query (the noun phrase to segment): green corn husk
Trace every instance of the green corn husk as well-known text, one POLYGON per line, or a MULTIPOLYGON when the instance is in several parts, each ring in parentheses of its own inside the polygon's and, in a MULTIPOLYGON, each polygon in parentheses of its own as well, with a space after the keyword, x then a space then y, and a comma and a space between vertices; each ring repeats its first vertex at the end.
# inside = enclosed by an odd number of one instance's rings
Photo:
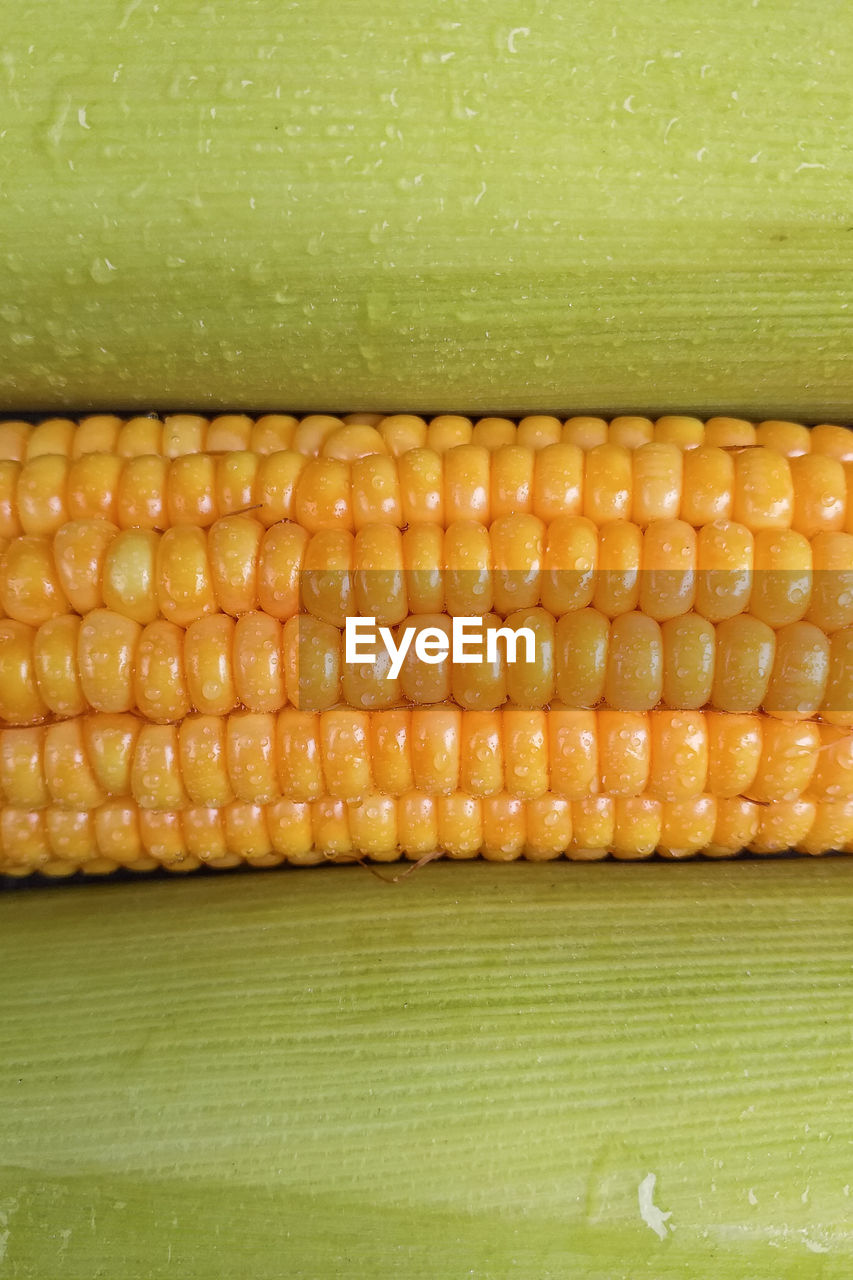
POLYGON ((853 170, 847 125, 853 114, 853 23, 846 3, 797 0, 778 8, 743 0, 587 4, 473 0, 409 6, 396 0, 245 0, 228 4, 142 0, 4 4, 0 13, 0 407, 10 411, 208 406, 498 411, 685 411, 848 420, 852 403, 853 170))
POLYGON ((853 1122, 850 1057, 853 864, 841 859, 823 862, 540 866, 434 865, 389 885, 358 868, 12 892, 0 901, 0 1275, 14 1277, 340 1277, 551 1277, 749 1280, 847 1280, 853 1263, 849 1138, 853 1122))

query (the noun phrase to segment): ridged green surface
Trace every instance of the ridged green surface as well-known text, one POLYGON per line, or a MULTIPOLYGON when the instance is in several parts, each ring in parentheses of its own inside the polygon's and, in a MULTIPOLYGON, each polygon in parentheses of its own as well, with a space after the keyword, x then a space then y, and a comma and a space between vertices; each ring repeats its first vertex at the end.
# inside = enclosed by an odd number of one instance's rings
POLYGON ((853 10, 842 0, 775 5, 755 0, 538 3, 534 0, 451 0, 429 5, 386 0, 168 0, 42 0, 0 6, 0 408, 11 410, 198 407, 507 410, 687 410, 849 421, 853 407, 853 164, 848 125, 853 113, 853 10))
POLYGON ((0 899, 0 1277, 363 1277, 581 1277, 585 1279, 847 1280, 853 1268, 851 1030, 853 1011, 853 863, 833 862, 511 866, 434 864, 394 887, 358 868, 13 892, 0 899))

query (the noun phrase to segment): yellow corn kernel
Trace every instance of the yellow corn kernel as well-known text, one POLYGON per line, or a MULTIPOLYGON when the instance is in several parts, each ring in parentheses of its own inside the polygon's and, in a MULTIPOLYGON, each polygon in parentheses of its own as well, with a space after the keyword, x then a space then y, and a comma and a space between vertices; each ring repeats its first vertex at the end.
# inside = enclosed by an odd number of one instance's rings
POLYGON ((142 630, 138 622, 103 608, 88 614, 81 624, 78 637, 78 668, 82 692, 89 705, 103 711, 116 712, 127 712, 136 706, 134 690, 134 664, 142 630))
POLYGON ((507 418, 491 417, 485 417, 477 421, 473 426, 471 443, 478 445, 493 451, 505 446, 514 444, 516 440, 516 424, 507 418))
POLYGON ((697 613, 688 613, 682 616, 670 618, 660 626, 663 648, 663 669, 662 700, 669 708, 698 709, 705 706, 710 700, 713 683, 715 648, 715 633, 712 623, 697 613))
POLYGON ((794 490, 794 501, 792 527, 809 538, 822 531, 830 532, 844 529, 847 504, 847 487, 844 467, 838 458, 815 453, 791 458, 789 463, 794 490))
POLYGON ((46 538, 31 536, 22 536, 11 539, 0 560, 0 604, 7 617, 36 627, 51 618, 70 611, 54 561, 52 542, 46 538))
POLYGON ((573 801, 571 807, 572 837, 566 853, 571 859, 584 861, 597 860, 605 857, 612 848, 614 839, 616 801, 614 797, 599 795, 573 801))
POLYGON ((546 524, 558 516, 581 516, 585 488, 584 469, 584 454, 578 444, 562 442, 547 446, 536 453, 533 468, 533 500, 532 511, 546 524))
POLYGON ((107 798, 99 785, 90 761, 87 746, 87 736, 81 717, 49 725, 45 730, 44 745, 44 775, 52 802, 68 808, 84 810, 94 809, 107 798))
POLYGON ((140 528, 162 530, 168 526, 168 516, 166 508, 166 484, 168 472, 168 462, 164 457, 143 455, 129 458, 123 465, 117 488, 117 514, 115 522, 122 528, 140 528))
POLYGON ((688 799, 676 800, 662 806, 660 840, 657 851, 662 856, 673 859, 695 856, 711 842, 716 824, 717 803, 715 797, 708 795, 700 795, 688 799))
POLYGON ((734 503, 734 458, 723 449, 705 445, 685 452, 683 459, 682 498, 680 517, 697 528, 714 522, 731 520, 734 503))
POLYGON ((234 665, 232 659, 235 623, 229 615, 213 614, 191 623, 184 635, 184 671, 189 702, 198 711, 210 715, 225 715, 237 705, 238 700, 234 677, 234 665))
POLYGON ((208 556, 208 539, 203 530, 186 526, 174 526, 164 532, 158 544, 155 568, 157 600, 163 617, 181 627, 217 610, 217 601, 208 556))
POLYGON ((286 696, 283 663, 282 627, 278 620, 260 612, 253 611, 242 615, 236 622, 233 635, 232 660, 234 686, 238 701, 250 711, 271 713, 279 710, 284 704, 286 696))
POLYGON ((657 521, 678 519, 681 510, 683 475, 683 450, 673 443, 651 442, 641 445, 632 455, 632 496, 631 519, 642 527, 657 521))
POLYGON ((632 860, 651 856, 661 841, 663 807, 659 800, 651 796, 617 797, 614 802, 614 826, 611 850, 614 857, 621 860, 632 860))
POLYGON ((848 428, 832 424, 818 424, 810 430, 811 450, 812 454, 821 454, 837 459, 842 462, 848 462, 853 461, 853 434, 848 428))
POLYGON ((829 673, 830 643, 824 633, 808 622, 795 622, 777 630, 773 668, 762 705, 765 711, 770 715, 788 719, 805 719, 816 715, 823 702, 829 673))
POLYGON ((476 521, 486 525, 490 523, 490 456, 488 450, 478 445, 468 444, 454 447, 444 454, 444 505, 445 519, 448 526, 458 521, 476 521))
POLYGON ((502 714, 502 731, 506 792, 524 799, 531 799, 545 794, 549 788, 549 762, 547 717, 544 711, 506 707, 502 714))
MULTIPOLYGON (((135 705, 141 715, 155 722, 164 724, 178 721, 189 712, 191 703, 185 678, 184 631, 174 623, 161 618, 147 625, 142 631, 136 649, 133 689, 135 705)), ((118 710, 129 709, 124 707, 111 707, 103 709, 118 710)))
MULTIPOLYGON (((502 705, 507 698, 507 665, 500 645, 496 645, 495 651, 490 661, 485 643, 480 650, 481 659, 473 663, 455 662, 451 663, 451 692, 454 701, 464 708, 483 710, 492 710, 502 705)), ((500 620, 497 615, 489 613, 483 617, 483 625, 486 632, 500 627, 500 620)))
POLYGON ((25 623, 4 619, 0 624, 0 720, 13 725, 25 725, 36 724, 47 718, 50 708, 39 686, 35 644, 36 631, 25 623))
POLYGON ((558 706, 551 707, 548 718, 550 785, 554 794, 573 801, 581 801, 595 794, 599 788, 598 730, 595 712, 558 706))
POLYGON ((175 414, 164 417, 162 432, 162 448, 166 457, 173 458, 186 454, 200 453, 204 449, 208 424, 208 420, 201 415, 189 414, 175 414))
POLYGON ((177 726, 169 724, 143 723, 139 730, 131 768, 131 789, 133 797, 141 809, 166 810, 179 810, 188 802, 182 781, 177 726))
POLYGON ((557 622, 555 630, 555 663, 557 694, 562 704, 574 708, 590 708, 596 706, 605 696, 605 687, 608 671, 608 649, 611 628, 606 617, 597 610, 588 608, 564 615, 557 622))
POLYGON ((135 417, 125 421, 118 430, 116 441, 116 452, 122 457, 157 456, 162 454, 163 426, 158 417, 135 417))
POLYGON ((98 787, 107 795, 117 797, 126 797, 131 795, 131 772, 139 733, 143 723, 138 716, 127 713, 105 713, 99 712, 86 715, 82 718, 82 729, 86 755, 98 787))
POLYGON ((467 712, 461 722, 460 763, 460 790, 485 797, 496 794, 503 788, 505 771, 503 723, 501 711, 474 711, 467 712))
POLYGON ((815 818, 807 833, 797 840, 794 847, 800 852, 816 856, 834 850, 842 851, 853 842, 853 800, 827 800, 816 806, 815 818))
POLYGON ((452 693, 452 665, 450 656, 451 622, 447 615, 425 614, 409 618, 400 629, 410 626, 413 631, 412 641, 402 665, 400 676, 400 690, 402 697, 414 704, 431 704, 450 700, 452 693), (423 640, 431 642, 433 653, 437 658, 445 645, 447 656, 433 663, 423 663, 416 659, 416 646, 421 635, 426 632, 423 640))
POLYGON ((306 458, 288 449, 260 457, 255 480, 254 502, 251 514, 267 528, 282 520, 292 520, 295 515, 295 497, 299 478, 307 463, 306 458))
POLYGON ((651 420, 645 417, 622 415, 611 420, 608 430, 608 439, 610 443, 631 449, 637 449, 651 442, 654 438, 654 426, 651 420))
POLYGON ((517 611, 505 619, 504 628, 516 632, 524 627, 533 633, 535 656, 528 657, 527 648, 521 636, 517 642, 515 662, 510 662, 504 658, 507 697, 511 703, 523 707, 542 707, 554 701, 556 687, 555 655, 556 633, 555 618, 545 610, 537 608, 517 611))
POLYGON ((743 419, 722 416, 709 419, 705 425, 705 443, 713 447, 732 449, 746 449, 756 445, 756 432, 753 424, 743 419))
POLYGON ((493 522, 505 516, 528 514, 532 512, 534 493, 534 473, 535 455, 532 449, 509 444, 498 449, 491 457, 490 513, 493 522))
POLYGON ((40 726, 15 728, 0 730, 0 792, 4 804, 23 809, 40 810, 51 802, 44 769, 45 741, 45 728, 40 726))
POLYGON ((790 801, 780 801, 758 806, 758 828, 748 847, 752 853, 769 854, 783 852, 795 847, 800 841, 805 839, 814 824, 817 807, 814 801, 803 798, 790 801))
POLYGON ((660 710, 651 713, 649 719, 651 758, 648 793, 666 802, 689 799, 706 791, 709 762, 709 746, 706 719, 701 712, 660 710))
POLYGON ((66 495, 68 464, 66 457, 50 454, 36 456, 22 466, 17 477, 15 497, 20 528, 25 534, 51 536, 69 519, 66 495))
POLYGON ((353 579, 354 537, 349 530, 326 529, 315 533, 310 539, 305 549, 301 579, 302 601, 306 610, 321 620, 339 628, 344 627, 346 616, 356 614, 353 579))
POLYGON ((398 466, 393 458, 376 453, 353 462, 351 474, 351 497, 354 527, 357 531, 372 523, 400 528, 402 523, 402 498, 398 466))
POLYGON ((282 622, 299 612, 302 573, 309 537, 305 530, 290 521, 283 521, 268 529, 264 534, 259 548, 257 568, 257 596, 259 608, 282 622))
POLYGON ((791 526, 794 509, 794 488, 792 465, 794 461, 770 449, 748 448, 736 453, 734 460, 735 469, 733 515, 735 521, 743 524, 755 532, 761 529, 785 528, 791 526))
POLYGON ((240 414, 228 414, 218 416, 210 421, 207 427, 204 447, 208 453, 248 450, 252 447, 253 421, 248 416, 240 414))
POLYGON ((417 859, 435 852, 439 846, 438 810, 436 797, 416 790, 410 790, 401 797, 398 804, 398 837, 403 855, 411 859, 417 859))
POLYGON ((584 463, 583 514, 598 525, 617 520, 627 520, 631 519, 632 499, 632 456, 630 451, 617 445, 602 444, 586 452, 584 463))
POLYGON ((655 420, 653 432, 653 439, 659 442, 676 444, 680 448, 686 451, 702 445, 705 437, 705 430, 704 423, 699 419, 687 416, 673 415, 665 415, 655 420))
MULTIPOLYGON (((411 734, 411 713, 409 709, 397 708, 379 711, 370 716, 370 752, 373 782, 378 792, 398 797, 413 788, 413 774, 410 750, 411 734)), ((463 789, 472 789, 463 783, 463 789)), ((462 755, 465 760, 464 745, 462 755)))
MULTIPOLYGON (((225 731, 227 775, 237 799, 245 803, 258 804, 271 802, 280 797, 277 750, 277 727, 275 717, 270 713, 236 712, 228 717, 225 731)), ((339 794, 330 784, 330 794, 339 794)), ((327 773, 327 782, 332 778, 331 773, 327 773)))
POLYGON ((642 794, 647 788, 651 763, 651 740, 649 728, 649 717, 645 715, 602 708, 597 713, 598 768, 602 792, 615 796, 634 796, 642 794))
POLYGON ((676 519, 661 519, 649 524, 644 533, 642 547, 639 604, 640 611, 659 622, 687 613, 693 606, 696 593, 697 537, 691 525, 676 519))
POLYGON ((752 533, 743 525, 727 521, 720 521, 705 526, 699 530, 696 547, 696 583, 695 610, 711 622, 717 623, 747 610, 753 585, 754 541, 752 533))
POLYGON ((806 620, 828 633, 853 624, 853 534, 846 532, 818 532, 810 542, 813 570, 811 591, 805 616, 806 620))
POLYGON ((756 617, 776 629, 800 620, 807 612, 812 590, 812 548, 807 538, 799 531, 787 530, 762 530, 755 535, 753 583, 749 603, 749 611, 756 617))
POLYGON ((353 529, 351 502, 351 469, 349 464, 341 460, 319 458, 310 461, 301 472, 296 483, 294 498, 295 517, 311 534, 323 529, 353 529))
POLYGON ((712 794, 722 797, 735 797, 749 792, 757 773, 762 754, 763 728, 770 723, 768 719, 757 715, 735 714, 709 710, 706 714, 706 727, 708 738, 708 761, 707 788, 712 794))
MULTIPOLYGON (((38 696, 55 716, 65 718, 81 714, 87 707, 80 680, 78 665, 80 618, 71 614, 65 614, 43 623, 34 634, 32 645, 32 669, 35 675, 38 696)), ((3 664, 13 657, 13 653, 6 654, 0 639, 0 688, 6 699, 22 691, 19 684, 14 683, 9 687, 3 677, 3 664)), ((15 716, 8 714, 10 708, 0 700, 0 716, 10 722, 22 724, 33 718, 33 711, 20 706, 15 716)))
POLYGON ((755 710, 763 704, 771 678, 776 648, 776 634, 767 624, 745 614, 723 620, 717 626, 712 704, 718 710, 743 713, 755 710))
POLYGON ((611 570, 604 568, 597 576, 599 551, 599 529, 585 517, 559 516, 546 526, 542 526, 544 544, 541 561, 542 567, 539 590, 542 606, 556 617, 592 605, 598 582, 611 570))
POLYGON ((222 807, 235 798, 231 783, 226 740, 226 727, 231 722, 216 716, 199 715, 186 717, 179 726, 178 743, 182 781, 191 805, 222 807))
POLYGON ((800 424, 781 420, 766 420, 756 426, 755 434, 756 444, 763 447, 769 447, 791 458, 809 453, 812 449, 811 434, 808 428, 800 424))
POLYGON ((219 514, 216 502, 216 458, 211 454, 190 454, 173 459, 166 474, 165 501, 167 519, 169 526, 186 524, 204 528, 212 524, 219 514))
POLYGON ((726 797, 718 795, 716 799, 716 818, 713 833, 703 852, 709 857, 733 857, 752 844, 757 834, 759 823, 759 806, 741 796, 726 797))
POLYGON ((118 494, 119 482, 124 466, 123 460, 115 454, 98 453, 84 455, 72 462, 68 470, 66 490, 68 513, 71 520, 103 519, 118 524, 118 494))
POLYGON ((297 802, 284 798, 270 805, 267 810, 266 821, 272 847, 287 861, 299 865, 309 865, 322 861, 322 855, 315 850, 312 842, 311 809, 309 804, 297 802))
POLYGON ((118 532, 108 543, 103 558, 103 602, 106 608, 130 618, 143 625, 155 620, 159 614, 159 602, 156 587, 156 569, 159 538, 157 533, 148 529, 131 529, 118 532))
POLYGON ((437 799, 438 835, 438 844, 450 858, 471 858, 477 855, 483 844, 482 802, 479 798, 468 796, 462 792, 449 795, 440 794, 437 799))
POLYGON ((353 567, 353 582, 356 611, 363 616, 375 618, 378 626, 395 626, 404 620, 409 612, 404 569, 403 539, 399 529, 391 525, 373 524, 361 528, 355 536, 352 559, 353 567))
POLYGON ((820 741, 819 727, 815 724, 778 721, 769 718, 762 723, 762 749, 755 777, 749 786, 742 789, 748 798, 763 804, 795 800, 808 789, 817 764, 820 741))
POLYGON ((427 425, 423 419, 414 415, 392 415, 382 418, 377 427, 389 454, 396 458, 401 456, 410 450, 425 448, 427 439, 427 425))
POLYGON ((288 700, 291 704, 302 709, 322 711, 332 707, 339 701, 343 655, 341 633, 330 624, 301 614, 290 619, 284 624, 282 641, 286 692, 288 700))
POLYGON ((428 425, 426 443, 428 448, 442 454, 459 445, 470 444, 473 432, 473 425, 470 419, 461 415, 443 414, 433 418, 428 425))
POLYGON ((79 520, 66 523, 57 531, 53 540, 53 555, 57 576, 70 608, 82 616, 105 603, 102 592, 106 556, 118 532, 117 527, 103 520, 79 520))
POLYGON ((562 438, 564 442, 573 444, 585 451, 591 450, 607 442, 609 433, 608 424, 603 418, 591 416, 583 416, 579 415, 567 419, 563 426, 562 438))
POLYGON ((473 520, 460 520, 448 526, 444 540, 445 590, 445 607, 450 616, 483 616, 491 611, 493 604, 492 548, 487 528, 473 520))
POLYGON ((410 612, 414 614, 441 614, 444 608, 444 574, 442 568, 444 535, 441 528, 434 524, 415 524, 406 528, 402 535, 402 549, 405 572, 406 593, 410 612))
MULTIPOLYGON (((604 698, 607 705, 619 710, 636 712, 649 710, 660 702, 663 689, 663 642, 660 626, 654 619, 640 612, 630 612, 616 617, 611 624, 605 665, 604 698)), ((568 653, 565 660, 572 661, 568 653)))
POLYGON ((524 857, 532 861, 548 861, 560 856, 568 849, 572 838, 572 814, 570 801, 560 796, 549 794, 530 801, 526 807, 526 835, 524 857))
POLYGON ((444 488, 444 472, 443 455, 428 449, 415 449, 400 457, 398 464, 402 521, 409 526, 419 524, 434 524, 445 527, 444 488))

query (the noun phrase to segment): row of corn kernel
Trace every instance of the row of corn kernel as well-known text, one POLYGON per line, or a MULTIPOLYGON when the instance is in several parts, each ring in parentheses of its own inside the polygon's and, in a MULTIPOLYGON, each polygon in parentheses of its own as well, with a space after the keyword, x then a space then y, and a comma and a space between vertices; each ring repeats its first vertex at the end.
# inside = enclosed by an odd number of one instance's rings
POLYGON ((853 464, 821 453, 791 457, 762 446, 732 452, 712 446, 685 451, 672 444, 652 443, 633 449, 606 443, 585 452, 577 445, 563 442, 540 449, 510 445, 491 451, 476 445, 460 445, 444 453, 419 448, 397 457, 377 453, 359 459, 309 458, 290 449, 263 455, 251 451, 191 454, 174 459, 149 455, 127 458, 114 453, 93 453, 74 459, 51 453, 24 462, 0 461, 0 537, 51 534, 69 520, 105 519, 121 528, 165 529, 179 523, 205 528, 224 515, 250 510, 266 526, 291 518, 311 533, 323 529, 359 529, 375 522, 400 528, 423 522, 445 527, 460 519, 486 524, 509 514, 532 514, 547 523, 559 515, 585 516, 597 525, 625 519, 644 527, 656 520, 678 518, 695 527, 731 518, 752 530, 793 528, 809 537, 820 531, 853 531, 853 501, 848 500, 853 464))
POLYGON ((134 712, 156 723, 176 722, 192 711, 221 715, 241 707, 256 712, 275 712, 288 705, 322 711, 341 704, 365 710, 451 701, 466 709, 493 710, 505 703, 540 709, 557 700, 573 709, 606 705, 616 710, 643 712, 662 705, 672 709, 710 708, 739 713, 761 710, 781 718, 805 719, 817 715, 834 724, 853 725, 853 625, 827 635, 809 622, 796 622, 775 630, 747 613, 714 624, 694 612, 660 624, 643 613, 629 612, 611 620, 594 609, 579 610, 556 619, 541 608, 517 613, 505 620, 486 614, 483 630, 529 631, 535 649, 531 660, 525 636, 518 636, 514 656, 505 637, 498 637, 493 655, 480 661, 453 662, 451 649, 452 621, 445 615, 414 615, 397 631, 396 644, 408 626, 412 634, 398 674, 392 678, 389 652, 380 642, 370 661, 347 663, 342 630, 306 614, 284 622, 258 611, 235 620, 222 612, 194 621, 186 630, 162 618, 144 626, 113 611, 98 609, 81 618, 68 613, 34 628, 16 621, 0 621, 0 722, 28 726, 53 718, 67 719, 87 711, 134 712), (425 664, 417 655, 418 635, 427 628, 447 636, 448 657, 425 664))
POLYGON ((225 717, 189 716, 178 725, 153 724, 126 713, 97 713, 49 725, 0 730, 0 795, 7 805, 35 810, 54 804, 77 809, 95 808, 108 797, 131 797, 145 809, 180 809, 188 804, 220 807, 234 800, 259 804, 283 797, 304 802, 323 797, 355 799, 375 791, 396 796, 412 788, 436 795, 460 791, 479 796, 504 792, 528 800, 550 791, 574 800, 595 794, 650 795, 663 800, 685 800, 710 789, 714 794, 742 794, 761 802, 793 799, 806 792, 820 798, 842 799, 853 795, 853 736, 832 726, 692 711, 633 713, 507 708, 495 713, 463 712, 456 706, 368 713, 344 707, 317 714, 287 710, 277 714, 238 712, 225 717))
MULTIPOLYGON (((679 520, 657 520, 643 530, 633 523, 616 521, 598 527, 584 517, 558 517, 547 525, 528 514, 502 517, 488 526, 458 521, 444 530, 432 525, 413 525, 402 532, 390 526, 372 525, 358 531, 328 530, 309 535, 304 543, 293 537, 287 549, 293 559, 277 561, 285 583, 299 576, 302 609, 339 627, 356 614, 375 617, 379 625, 394 626, 411 614, 446 613, 452 616, 482 616, 491 611, 503 616, 540 605, 556 617, 592 605, 610 618, 637 609, 660 621, 695 610, 714 622, 746 610, 775 628, 804 618, 828 632, 853 623, 853 535, 839 532, 817 534, 810 540, 794 530, 763 530, 754 535, 744 526, 723 520, 698 530, 679 520)), ((155 598, 146 605, 180 621, 164 587, 155 598)), ((110 588, 118 610, 130 612, 115 589, 110 588)), ((251 584, 255 576, 254 565, 244 579, 251 584)))
POLYGON ((557 517, 547 525, 531 515, 503 516, 489 526, 458 520, 447 528, 419 523, 402 530, 383 524, 309 534, 301 525, 285 520, 268 528, 248 514, 219 518, 209 529, 178 525, 167 530, 127 529, 96 519, 66 522, 51 536, 24 535, 8 539, 0 552, 0 606, 7 617, 36 626, 67 611, 83 615, 103 606, 143 624, 161 616, 183 627, 217 610, 236 616, 259 608, 282 621, 302 609, 338 626, 356 614, 375 617, 380 625, 395 625, 411 614, 446 613, 455 616, 503 615, 540 605, 556 616, 591 605, 611 618, 637 608, 659 621, 695 610, 714 622, 746 610, 775 628, 804 618, 828 632, 853 623, 853 533, 821 532, 810 538, 793 530, 752 531, 736 522, 719 521, 697 530, 682 520, 656 520, 643 529, 631 522, 616 521, 597 526, 584 517, 557 517))
POLYGON ((767 855, 792 848, 814 856, 834 850, 853 853, 853 802, 799 799, 762 805, 741 797, 727 799, 706 795, 667 804, 651 796, 619 797, 601 795, 573 802, 550 794, 526 802, 507 795, 479 798, 460 793, 436 797, 412 790, 398 798, 373 794, 353 803, 329 798, 308 803, 280 800, 265 806, 234 802, 221 808, 191 807, 178 811, 147 811, 128 801, 112 800, 89 812, 52 807, 39 811, 10 807, 0 808, 0 875, 107 873, 120 869, 189 872, 203 865, 224 869, 243 863, 263 867, 287 862, 298 865, 365 857, 378 862, 424 858, 439 852, 451 857, 547 861, 563 855, 577 860, 646 858, 656 852, 675 859, 703 853, 715 857, 731 857, 744 850, 767 855))
POLYGON ((474 421, 461 415, 442 414, 429 420, 413 415, 356 414, 339 416, 313 413, 300 419, 290 415, 272 414, 254 420, 245 415, 221 415, 210 420, 196 414, 123 418, 96 414, 80 421, 52 418, 35 425, 17 421, 0 422, 0 458, 22 461, 45 454, 61 454, 74 458, 97 452, 113 452, 125 457, 153 454, 176 457, 194 453, 250 450, 266 454, 286 447, 309 456, 327 456, 351 459, 377 451, 399 456, 410 449, 427 447, 442 453, 461 444, 476 444, 492 450, 513 443, 537 449, 558 442, 573 443, 586 450, 608 442, 633 449, 649 442, 672 443, 687 449, 705 445, 734 449, 764 444, 792 457, 814 452, 853 461, 853 443, 848 429, 825 423, 811 429, 788 421, 770 420, 755 424, 739 418, 715 417, 706 422, 694 417, 670 415, 654 420, 640 416, 619 416, 610 421, 598 417, 578 416, 564 420, 537 414, 517 421, 491 416, 474 421))

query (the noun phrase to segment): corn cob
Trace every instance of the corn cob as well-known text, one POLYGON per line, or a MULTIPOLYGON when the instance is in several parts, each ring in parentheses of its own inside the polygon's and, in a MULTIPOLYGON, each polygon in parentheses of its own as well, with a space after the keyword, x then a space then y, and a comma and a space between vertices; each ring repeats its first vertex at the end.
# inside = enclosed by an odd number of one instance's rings
POLYGON ((0 460, 28 461, 47 454, 75 459, 91 453, 113 453, 124 458, 153 455, 175 458, 193 454, 247 451, 263 454, 289 449, 309 457, 325 456, 350 461, 379 451, 397 457, 413 448, 427 448, 442 453, 461 444, 475 444, 493 451, 507 444, 538 448, 561 442, 575 444, 586 451, 609 442, 632 450, 653 441, 690 449, 703 445, 731 449, 762 445, 792 457, 813 453, 853 462, 853 449, 847 429, 830 423, 810 428, 794 422, 769 420, 755 424, 744 419, 717 416, 705 422, 695 417, 667 415, 654 420, 638 416, 620 416, 609 421, 591 416, 565 419, 533 414, 518 421, 490 416, 476 421, 460 415, 439 415, 428 421, 417 415, 350 414, 342 416, 314 414, 302 418, 273 414, 254 419, 242 414, 219 415, 211 420, 199 415, 181 414, 160 419, 154 416, 125 419, 112 415, 92 415, 77 422, 66 418, 49 418, 35 425, 17 420, 0 421, 0 460))
POLYGON ((0 794, 5 862, 58 868, 48 829, 72 830, 60 813, 102 814, 73 847, 91 871, 108 864, 107 846, 128 837, 117 865, 198 864, 184 834, 184 813, 225 812, 226 857, 279 860, 288 855, 270 844, 264 813, 279 804, 311 806, 309 849, 337 856, 428 853, 398 829, 404 796, 424 796, 446 816, 433 844, 455 855, 540 856, 524 834, 524 807, 547 801, 551 817, 570 856, 714 853, 776 849, 782 838, 812 852, 849 843, 853 666, 853 558, 843 446, 826 428, 826 453, 802 450, 794 425, 713 420, 705 427, 691 419, 574 419, 548 434, 548 420, 419 420, 183 418, 168 421, 90 418, 78 430, 62 419, 7 432, 25 458, 2 463, 5 547, 0 565, 0 713, 0 794), (382 663, 344 664, 340 627, 355 613, 392 627, 445 627, 458 614, 535 630, 540 658, 512 664, 503 652, 473 668, 446 660, 427 668, 406 659, 395 681, 382 663), (230 446, 257 443, 263 429, 270 453, 230 446))

